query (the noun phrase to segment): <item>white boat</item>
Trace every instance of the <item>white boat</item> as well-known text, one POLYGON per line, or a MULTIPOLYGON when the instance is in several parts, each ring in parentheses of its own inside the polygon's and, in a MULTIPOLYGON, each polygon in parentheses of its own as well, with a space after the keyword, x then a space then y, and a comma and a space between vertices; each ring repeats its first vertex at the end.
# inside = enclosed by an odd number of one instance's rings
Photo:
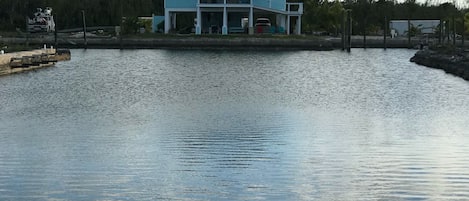
POLYGON ((42 8, 37 8, 37 12, 34 13, 34 17, 28 19, 27 28, 28 32, 32 33, 43 32, 51 32, 55 31, 55 24, 54 19, 51 13, 52 13, 52 8, 48 7, 44 10, 40 9, 42 8))

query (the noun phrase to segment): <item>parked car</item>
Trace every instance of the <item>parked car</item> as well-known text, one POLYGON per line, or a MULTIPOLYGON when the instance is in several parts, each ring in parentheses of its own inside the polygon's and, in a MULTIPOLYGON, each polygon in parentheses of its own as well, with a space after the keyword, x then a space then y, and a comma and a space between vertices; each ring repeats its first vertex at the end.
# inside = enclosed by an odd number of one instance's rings
POLYGON ((256 27, 261 26, 266 26, 270 27, 271 25, 270 19, 268 18, 257 18, 255 25, 256 27))
POLYGON ((270 32, 271 23, 269 18, 257 18, 255 25, 257 34, 258 33, 266 33, 270 32))

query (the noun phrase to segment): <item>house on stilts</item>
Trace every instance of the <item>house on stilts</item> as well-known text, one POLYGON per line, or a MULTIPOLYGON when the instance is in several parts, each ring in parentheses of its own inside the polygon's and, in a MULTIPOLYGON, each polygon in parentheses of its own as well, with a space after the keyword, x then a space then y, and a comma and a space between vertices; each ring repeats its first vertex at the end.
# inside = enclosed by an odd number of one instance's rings
POLYGON ((195 13, 193 32, 198 35, 209 33, 217 33, 225 35, 233 33, 246 33, 250 34, 261 33, 272 33, 297 34, 301 34, 301 17, 303 13, 303 3, 290 3, 285 0, 165 0, 165 16, 164 32, 167 33, 176 28, 177 20, 177 15, 183 13, 195 13))

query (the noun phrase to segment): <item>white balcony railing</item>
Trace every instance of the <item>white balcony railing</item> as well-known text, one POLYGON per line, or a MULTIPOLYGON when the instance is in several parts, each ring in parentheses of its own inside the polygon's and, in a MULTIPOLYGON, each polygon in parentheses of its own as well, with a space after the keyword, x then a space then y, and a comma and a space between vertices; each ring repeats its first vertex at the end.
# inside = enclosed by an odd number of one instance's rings
POLYGON ((199 4, 251 4, 251 0, 199 0, 199 4))
POLYGON ((291 14, 303 14, 303 3, 287 3, 286 9, 287 9, 286 11, 291 14))
MULTIPOLYGON (((229 4, 248 5, 252 5, 252 1, 254 0, 198 0, 198 4, 205 4, 206 6, 213 7, 218 7, 217 5, 229 4)), ((286 12, 290 14, 299 14, 299 15, 303 14, 303 3, 286 3, 286 12)), ((270 3, 269 8, 272 8, 271 4, 270 3)))

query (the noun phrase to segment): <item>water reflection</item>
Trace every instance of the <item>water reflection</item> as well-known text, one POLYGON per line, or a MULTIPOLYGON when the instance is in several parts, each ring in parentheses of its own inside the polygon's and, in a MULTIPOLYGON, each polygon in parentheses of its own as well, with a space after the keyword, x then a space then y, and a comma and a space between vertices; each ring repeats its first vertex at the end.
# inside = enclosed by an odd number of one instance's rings
POLYGON ((0 196, 0 200, 182 200, 328 200, 332 199, 373 200, 464 199, 468 198, 469 172, 465 169, 469 165, 468 130, 469 86, 466 81, 445 74, 441 71, 421 67, 408 62, 413 50, 376 50, 366 49, 346 54, 338 51, 326 52, 239 52, 140 50, 133 51, 101 50, 73 51, 73 60, 48 69, 0 78, 0 196))

